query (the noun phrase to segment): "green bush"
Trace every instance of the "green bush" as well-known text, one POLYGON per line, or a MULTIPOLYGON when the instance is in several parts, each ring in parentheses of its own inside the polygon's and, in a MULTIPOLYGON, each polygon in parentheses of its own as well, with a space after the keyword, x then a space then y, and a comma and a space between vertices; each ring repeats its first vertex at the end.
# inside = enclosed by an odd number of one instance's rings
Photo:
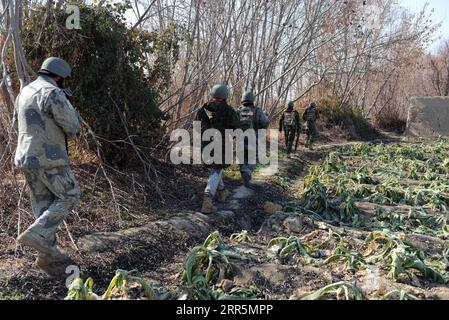
POLYGON ((106 161, 119 167, 129 164, 136 157, 129 144, 125 142, 128 138, 123 119, 135 143, 145 148, 150 148, 160 141, 162 112, 158 109, 157 102, 161 95, 168 87, 170 79, 170 61, 176 60, 178 39, 175 33, 175 28, 171 26, 162 32, 149 32, 141 30, 131 31, 125 23, 124 13, 130 8, 128 0, 117 4, 105 4, 101 6, 87 5, 80 1, 68 1, 80 7, 81 30, 69 30, 64 26, 68 16, 64 9, 58 10, 53 7, 46 19, 45 6, 33 4, 32 10, 26 10, 22 34, 24 49, 32 66, 36 71, 47 56, 58 56, 67 60, 73 67, 73 76, 66 85, 70 87, 74 93, 71 101, 83 117, 101 139, 103 153, 106 161), (151 67, 148 63, 149 56, 153 57, 151 67))
POLYGON ((324 98, 316 102, 320 108, 323 120, 327 127, 338 126, 342 127, 350 136, 350 138, 357 139, 366 139, 368 140, 376 137, 380 134, 363 115, 359 110, 347 104, 341 104, 341 102, 333 98, 324 98))

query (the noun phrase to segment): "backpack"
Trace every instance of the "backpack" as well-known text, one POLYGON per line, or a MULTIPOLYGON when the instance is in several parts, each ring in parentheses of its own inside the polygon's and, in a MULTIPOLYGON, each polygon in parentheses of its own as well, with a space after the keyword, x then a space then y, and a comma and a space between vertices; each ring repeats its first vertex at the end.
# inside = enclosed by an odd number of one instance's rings
POLYGON ((296 125, 295 116, 295 112, 285 112, 284 115, 284 126, 287 127, 295 126, 296 125))
POLYGON ((316 109, 309 109, 311 108, 307 109, 306 110, 304 114, 304 120, 309 121, 316 121, 317 119, 317 114, 316 109))
POLYGON ((255 120, 256 108, 253 106, 243 106, 239 109, 240 121, 240 125, 242 130, 254 129, 255 125, 255 120))

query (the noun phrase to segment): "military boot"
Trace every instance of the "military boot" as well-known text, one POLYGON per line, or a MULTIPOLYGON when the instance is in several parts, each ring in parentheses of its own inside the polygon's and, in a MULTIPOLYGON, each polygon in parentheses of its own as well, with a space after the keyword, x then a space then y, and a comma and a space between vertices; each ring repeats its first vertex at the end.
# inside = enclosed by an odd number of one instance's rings
POLYGON ((211 214, 217 212, 218 210, 213 204, 213 200, 211 196, 205 195, 203 201, 202 210, 200 211, 204 214, 211 214))
POLYGON ((35 249, 41 253, 51 258, 58 259, 64 258, 65 256, 55 245, 51 245, 49 241, 39 234, 32 230, 28 229, 19 236, 17 240, 21 244, 35 249))
POLYGON ((66 272, 67 268, 72 265, 77 265, 74 261, 66 255, 61 255, 58 259, 45 254, 40 253, 35 263, 36 266, 43 271, 48 275, 53 278, 58 278, 62 279, 67 276, 66 272))
POLYGON ((251 175, 247 173, 242 173, 242 177, 244 185, 247 188, 251 188, 252 184, 251 186, 251 175))
POLYGON ((218 202, 223 203, 225 203, 230 194, 230 192, 226 189, 222 190, 220 190, 219 189, 218 194, 217 198, 218 202))

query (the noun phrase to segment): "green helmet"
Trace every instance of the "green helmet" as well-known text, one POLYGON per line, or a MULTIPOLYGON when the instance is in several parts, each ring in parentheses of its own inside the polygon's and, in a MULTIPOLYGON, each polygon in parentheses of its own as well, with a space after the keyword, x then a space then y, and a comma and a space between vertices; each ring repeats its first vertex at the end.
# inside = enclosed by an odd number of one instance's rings
POLYGON ((295 102, 292 101, 288 102, 287 108, 288 110, 292 110, 294 107, 294 103, 295 102))
POLYGON ((226 85, 220 84, 214 86, 211 91, 211 97, 213 98, 224 99, 224 100, 228 99, 229 93, 228 87, 226 85))
POLYGON ((316 103, 315 102, 311 102, 310 105, 311 108, 316 108, 316 103))
POLYGON ((242 96, 242 100, 240 101, 244 102, 242 101, 250 102, 254 102, 255 100, 255 96, 252 91, 246 91, 242 96))
POLYGON ((48 57, 43 63, 40 71, 44 71, 49 72, 62 78, 66 78, 71 76, 71 68, 69 64, 64 60, 60 58, 54 57, 48 57))

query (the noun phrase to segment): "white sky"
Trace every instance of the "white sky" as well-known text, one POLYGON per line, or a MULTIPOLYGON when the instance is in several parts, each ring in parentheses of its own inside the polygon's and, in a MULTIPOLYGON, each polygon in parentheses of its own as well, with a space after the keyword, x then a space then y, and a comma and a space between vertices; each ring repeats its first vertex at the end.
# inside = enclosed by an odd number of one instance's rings
POLYGON ((399 4, 405 7, 410 9, 413 13, 419 13, 424 7, 427 2, 429 5, 429 10, 433 10, 432 14, 432 18, 434 22, 442 22, 442 25, 438 35, 441 38, 433 44, 430 49, 432 51, 437 49, 442 39, 449 39, 449 0, 399 0, 399 4))

